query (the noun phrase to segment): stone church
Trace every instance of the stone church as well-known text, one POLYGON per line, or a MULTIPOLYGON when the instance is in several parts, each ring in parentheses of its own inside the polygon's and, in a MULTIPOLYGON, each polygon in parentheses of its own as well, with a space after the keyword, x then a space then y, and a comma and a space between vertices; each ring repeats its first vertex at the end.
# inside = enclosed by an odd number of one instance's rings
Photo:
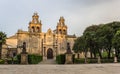
MULTIPOLYGON (((62 17, 61 16, 56 26, 56 29, 55 30, 51 30, 50 28, 46 31, 48 32, 42 32, 42 25, 43 25, 41 21, 40 19, 39 21, 39 15, 36 13, 34 13, 32 17, 32 19, 29 23, 28 27, 28 31, 24 31, 19 29, 17 33, 13 36, 9 38, 8 39, 9 42, 13 37, 16 41, 16 44, 13 46, 16 46, 16 52, 17 54, 21 53, 22 49, 22 48, 19 47, 22 46, 23 42, 26 42, 26 46, 27 44, 26 49, 27 49, 26 51, 30 54, 37 54, 42 55, 44 59, 51 59, 55 58, 56 55, 60 54, 64 54, 66 52, 67 46, 68 41, 70 44, 71 50, 74 44, 74 39, 75 41, 76 37, 75 35, 68 35, 68 28, 66 24, 65 23, 65 19, 62 17)), ((8 43, 8 45, 11 45, 11 43, 8 43)), ((11 48, 12 50, 12 47, 11 48)))

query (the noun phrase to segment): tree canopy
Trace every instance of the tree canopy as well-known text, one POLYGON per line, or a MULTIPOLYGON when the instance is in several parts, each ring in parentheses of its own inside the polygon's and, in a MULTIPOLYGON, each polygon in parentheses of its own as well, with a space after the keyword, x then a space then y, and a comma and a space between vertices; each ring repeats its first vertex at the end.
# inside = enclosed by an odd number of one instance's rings
POLYGON ((6 41, 6 34, 4 32, 0 32, 0 57, 1 59, 2 47, 2 43, 3 45, 6 41))
POLYGON ((94 58, 96 58, 96 54, 99 53, 99 55, 102 59, 101 52, 102 48, 103 49, 107 50, 105 51, 108 52, 108 58, 110 58, 111 49, 114 48, 116 52, 117 55, 119 55, 120 41, 120 22, 116 22, 118 21, 114 22, 113 22, 105 24, 93 25, 86 28, 83 33, 83 36, 77 38, 77 40, 75 42, 73 50, 82 51, 86 50, 87 49, 91 49, 89 50, 91 54, 91 58, 93 58, 92 54, 94 54, 94 58))

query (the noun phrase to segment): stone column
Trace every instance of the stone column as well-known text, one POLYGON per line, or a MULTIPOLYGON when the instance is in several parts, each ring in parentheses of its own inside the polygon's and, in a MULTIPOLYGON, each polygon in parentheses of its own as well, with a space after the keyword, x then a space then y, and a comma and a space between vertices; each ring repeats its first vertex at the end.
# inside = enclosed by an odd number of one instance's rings
POLYGON ((21 54, 21 64, 28 64, 28 54, 21 54))
POLYGON ((6 57, 5 60, 5 64, 8 64, 7 59, 6 57))
POLYGON ((113 49, 114 61, 114 63, 117 63, 117 59, 115 49, 113 49))
POLYGON ((115 55, 114 59, 114 63, 117 63, 117 57, 115 55))
POLYGON ((21 55, 21 64, 28 64, 28 55, 26 51, 26 42, 23 42, 23 46, 22 47, 23 49, 21 55))
POLYGON ((65 58, 65 64, 73 64, 73 60, 72 57, 73 59, 73 54, 66 54, 65 56, 66 60, 65 58))
POLYGON ((85 57, 85 64, 87 64, 87 57, 85 57))
POLYGON ((102 63, 101 62, 100 56, 98 56, 98 64, 102 63))
POLYGON ((65 55, 65 64, 73 64, 73 55, 71 51, 69 43, 67 43, 67 51, 65 55))

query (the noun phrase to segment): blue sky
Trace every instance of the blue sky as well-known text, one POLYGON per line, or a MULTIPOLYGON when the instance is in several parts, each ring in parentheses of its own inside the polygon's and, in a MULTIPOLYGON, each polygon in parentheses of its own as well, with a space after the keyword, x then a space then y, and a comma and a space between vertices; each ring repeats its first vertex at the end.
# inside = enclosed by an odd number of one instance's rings
POLYGON ((86 27, 90 26, 88 25, 97 24, 106 23, 114 21, 120 21, 120 0, 1 0, 0 3, 0 30, 4 31, 9 36, 14 35, 17 31, 19 29, 28 30, 28 25, 29 21, 31 21, 33 13, 36 12, 39 14, 41 20, 43 25, 42 26, 42 31, 45 32, 46 32, 48 28, 52 28, 53 31, 56 27, 58 21, 60 17, 60 16, 64 16, 66 24, 68 27, 68 33, 71 34, 75 34, 78 36, 82 35, 82 34, 86 27))

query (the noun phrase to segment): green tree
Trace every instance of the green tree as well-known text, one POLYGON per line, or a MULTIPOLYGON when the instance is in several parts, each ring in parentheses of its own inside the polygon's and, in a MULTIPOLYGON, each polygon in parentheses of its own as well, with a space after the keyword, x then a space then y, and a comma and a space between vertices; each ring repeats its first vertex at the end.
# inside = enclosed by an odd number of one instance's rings
POLYGON ((119 53, 120 49, 120 30, 118 30, 114 36, 112 40, 112 44, 115 49, 115 54, 117 55, 115 55, 118 59, 118 56, 120 52, 119 53))
POLYGON ((85 38, 86 44, 86 48, 90 48, 91 59, 92 58, 93 58, 92 54, 94 54, 94 58, 96 58, 97 49, 96 45, 97 47, 96 38, 96 31, 98 30, 99 26, 100 25, 93 25, 88 27, 87 27, 84 32, 83 34, 85 38))
POLYGON ((2 43, 3 45, 6 41, 6 34, 2 32, 0 32, 0 58, 1 60, 2 48, 2 43))
POLYGON ((83 34, 83 36, 79 37, 75 42, 74 48, 73 49, 77 52, 83 51, 83 46, 85 50, 86 49, 90 49, 91 57, 92 58, 93 58, 92 54, 94 54, 94 58, 96 58, 96 54, 99 53, 99 55, 102 59, 101 50, 104 49, 108 52, 108 58, 110 58, 110 55, 112 47, 114 47, 116 51, 116 53, 119 53, 119 46, 120 48, 119 43, 119 34, 120 26, 120 22, 112 22, 110 23, 97 25, 93 25, 86 28, 83 34))
POLYGON ((78 59, 79 57, 79 52, 84 52, 85 47, 86 43, 85 45, 85 39, 82 35, 81 37, 79 37, 76 39, 72 50, 74 50, 74 52, 78 53, 78 59))
POLYGON ((109 25, 105 24, 106 25, 101 25, 99 29, 97 31, 97 35, 98 37, 97 38, 98 42, 98 46, 107 50, 108 54, 108 58, 110 58, 110 54, 112 46, 112 39, 114 35, 113 31, 114 33, 113 27, 112 29, 109 25))

